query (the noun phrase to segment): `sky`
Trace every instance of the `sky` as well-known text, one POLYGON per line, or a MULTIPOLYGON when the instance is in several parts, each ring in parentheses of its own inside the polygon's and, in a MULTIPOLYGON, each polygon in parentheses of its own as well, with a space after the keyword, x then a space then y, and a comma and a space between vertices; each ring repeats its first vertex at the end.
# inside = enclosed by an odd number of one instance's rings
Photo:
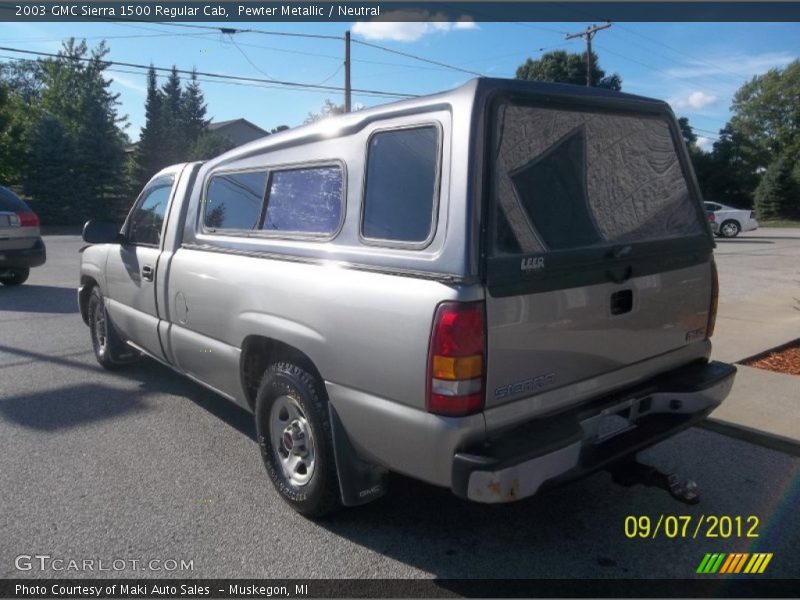
MULTIPOLYGON (((513 77, 517 67, 529 57, 537 58, 549 50, 586 51, 582 39, 565 41, 565 34, 584 30, 589 22, 549 23, 234 23, 203 23, 201 25, 261 30, 231 34, 160 23, 0 23, 0 46, 55 53, 66 37, 86 38, 90 46, 106 39, 111 51, 107 59, 213 73, 343 87, 344 39, 324 39, 279 35, 274 32, 342 37, 348 29, 354 39, 492 77, 513 77)), ((730 104, 735 91, 754 76, 783 66, 800 57, 800 23, 620 23, 596 34, 593 47, 605 72, 621 75, 623 91, 667 100, 678 116, 688 116, 702 147, 708 150, 730 116, 730 104)), ((343 104, 341 91, 300 90, 267 84, 243 85, 200 77, 210 117, 215 121, 244 118, 267 130, 282 125, 301 125, 310 112, 318 112, 326 99, 343 104)), ((475 75, 359 44, 352 43, 352 88, 394 93, 423 95, 457 87, 475 75)), ((112 89, 120 94, 120 113, 128 116, 127 134, 135 141, 144 122, 146 71, 128 67, 111 67, 112 89)), ((353 105, 373 106, 389 102, 393 99, 354 92, 353 105)), ((0 62, 25 55, 0 50, 0 62)))

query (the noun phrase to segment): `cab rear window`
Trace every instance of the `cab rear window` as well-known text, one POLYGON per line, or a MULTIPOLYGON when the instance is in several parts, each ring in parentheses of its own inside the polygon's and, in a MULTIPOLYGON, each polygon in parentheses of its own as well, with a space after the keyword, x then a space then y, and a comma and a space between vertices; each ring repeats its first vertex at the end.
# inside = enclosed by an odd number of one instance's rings
POLYGON ((703 234, 705 226, 690 195, 668 122, 658 117, 544 108, 539 106, 506 103, 499 106, 494 152, 495 254, 525 254, 651 241, 703 234))
POLYGON ((433 212, 436 205, 437 183, 439 160, 439 131, 434 125, 404 129, 383 131, 373 135, 369 143, 361 236, 367 239, 404 244, 422 244, 431 236, 433 224, 433 212))

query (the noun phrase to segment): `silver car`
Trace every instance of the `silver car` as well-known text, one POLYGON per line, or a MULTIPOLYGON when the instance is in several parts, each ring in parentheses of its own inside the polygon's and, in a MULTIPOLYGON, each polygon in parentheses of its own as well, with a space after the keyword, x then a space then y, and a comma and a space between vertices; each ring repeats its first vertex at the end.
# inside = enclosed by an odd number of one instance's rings
POLYGON ((46 251, 44 243, 40 235, 39 218, 21 198, 7 188, 0 186, 0 283, 8 286, 22 284, 28 279, 30 268, 39 266, 46 261, 46 251))
POLYGON ((139 196, 123 226, 92 220, 85 226, 78 301, 99 364, 117 369, 145 354, 253 412, 266 472, 283 499, 301 513, 314 517, 384 495, 389 471, 404 473, 480 503, 511 502, 616 462, 697 422, 719 405, 731 388, 736 368, 709 360, 718 297, 712 239, 677 121, 664 102, 591 88, 495 79, 476 79, 453 91, 348 114, 263 138, 204 163, 177 164, 155 175, 139 196))
POLYGON ((714 234, 720 237, 731 238, 735 237, 741 232, 752 231, 758 229, 758 223, 755 217, 755 212, 744 209, 739 209, 714 202, 706 201, 704 205, 710 225, 714 234))

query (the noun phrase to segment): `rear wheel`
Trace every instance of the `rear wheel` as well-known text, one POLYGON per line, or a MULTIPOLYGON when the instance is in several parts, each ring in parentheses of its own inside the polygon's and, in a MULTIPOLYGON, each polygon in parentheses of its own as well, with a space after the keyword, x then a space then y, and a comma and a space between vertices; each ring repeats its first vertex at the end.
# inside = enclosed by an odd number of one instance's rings
POLYGON ((720 227, 720 233, 723 237, 727 238, 731 238, 736 237, 739 233, 741 229, 739 224, 735 221, 731 220, 727 220, 722 223, 720 227))
POLYGON ((309 517, 321 517, 341 508, 338 480, 333 450, 332 434, 325 395, 320 381, 302 368, 292 363, 282 362, 271 365, 266 371, 257 393, 255 411, 257 436, 268 475, 280 496, 298 512, 309 517))
POLYGON ((126 345, 122 340, 109 319, 105 306, 103 294, 98 287, 94 287, 91 292, 88 305, 88 310, 90 333, 94 352, 96 359, 100 365, 107 369, 113 370, 133 361, 139 357, 138 353, 126 345))
POLYGON ((30 268, 18 268, 16 269, 9 269, 8 272, 0 277, 0 283, 7 285, 19 285, 23 283, 28 279, 30 272, 30 268))

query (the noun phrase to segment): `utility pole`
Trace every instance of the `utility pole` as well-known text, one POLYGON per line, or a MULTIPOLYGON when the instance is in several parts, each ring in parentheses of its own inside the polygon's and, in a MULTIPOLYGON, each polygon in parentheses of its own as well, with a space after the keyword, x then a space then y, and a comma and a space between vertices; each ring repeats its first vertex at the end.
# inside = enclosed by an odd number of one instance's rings
POLYGON ((348 29, 345 33, 345 59, 344 63, 345 79, 345 84, 344 112, 347 113, 351 112, 351 72, 350 49, 350 32, 348 29))
POLYGON ((585 38, 587 45, 587 70, 586 83, 587 87, 592 87, 592 40, 595 34, 599 31, 611 27, 612 23, 609 22, 604 25, 598 26, 596 25, 588 27, 585 31, 571 34, 566 34, 565 39, 568 40, 580 37, 585 38))

